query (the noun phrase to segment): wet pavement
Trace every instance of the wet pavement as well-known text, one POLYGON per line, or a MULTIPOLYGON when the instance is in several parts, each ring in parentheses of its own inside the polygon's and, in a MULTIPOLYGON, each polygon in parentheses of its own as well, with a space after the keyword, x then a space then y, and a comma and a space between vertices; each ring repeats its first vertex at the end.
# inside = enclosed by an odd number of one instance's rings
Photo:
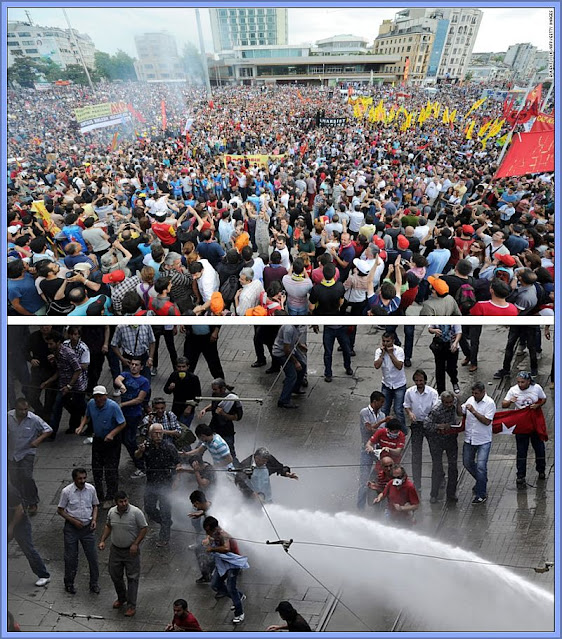
MULTIPOLYGON (((428 630, 403 610, 387 609, 374 611, 350 606, 357 618, 337 602, 336 598, 290 560, 280 569, 252 559, 253 547, 242 543, 242 551, 249 556, 251 568, 243 574, 239 584, 247 595, 245 623, 234 628, 228 599, 215 600, 209 587, 194 584, 199 573, 193 552, 186 548, 194 539, 185 513, 189 510, 188 493, 197 486, 186 479, 176 502, 186 504, 175 508, 170 548, 156 548, 157 527, 153 524, 142 549, 142 571, 136 617, 128 619, 110 607, 115 595, 107 570, 107 554, 100 553, 101 595, 92 595, 87 591, 87 565, 81 552, 76 596, 66 594, 63 585, 63 522, 56 512, 60 492, 70 481, 70 470, 77 464, 90 468, 90 449, 80 437, 64 436, 64 420, 55 443, 43 443, 37 457, 35 475, 41 498, 38 514, 32 520, 35 544, 51 571, 51 583, 45 588, 36 588, 30 568, 14 542, 9 546, 8 605, 23 631, 159 631, 171 620, 172 600, 184 597, 205 631, 260 631, 280 620, 274 609, 282 598, 291 601, 314 629, 360 631, 366 628, 357 616, 375 630, 428 630)), ((263 404, 244 403, 244 417, 237 425, 236 447, 240 460, 262 445, 299 475, 299 483, 273 476, 272 483, 275 502, 288 507, 338 512, 355 510, 359 449, 358 412, 367 405, 370 392, 380 389, 380 374, 371 364, 383 330, 373 327, 359 327, 352 377, 345 376, 341 354, 334 349, 333 383, 324 382, 321 337, 309 331, 308 378, 307 394, 295 399, 300 409, 286 412, 276 406, 283 379, 249 367, 255 359, 250 326, 223 327, 218 346, 227 381, 241 397, 263 397, 263 404)), ((543 341, 544 356, 539 362, 539 381, 549 398, 545 408, 550 440, 547 446, 547 481, 538 483, 529 451, 528 487, 520 491, 515 488, 515 438, 496 434, 488 464, 489 496, 486 505, 471 506, 473 480, 459 464, 458 505, 429 504, 430 456, 424 442, 422 504, 417 513, 417 531, 471 551, 492 562, 526 567, 515 572, 551 592, 554 586, 554 571, 538 574, 530 569, 554 558, 554 394, 547 381, 552 355, 552 342, 543 341)), ((469 396, 471 383, 477 379, 487 383, 487 392, 499 403, 514 379, 518 366, 528 367, 528 359, 515 358, 511 380, 492 380, 507 340, 507 328, 488 326, 482 333, 478 371, 471 374, 459 364, 461 399, 469 396)), ((408 378, 418 366, 425 369, 433 383, 434 364, 428 331, 417 327, 413 359, 408 378)), ((145 480, 128 479, 134 467, 123 448, 120 471, 121 487, 128 491, 131 503, 141 506, 145 480)), ((165 347, 161 342, 159 375, 152 379, 152 397, 159 395, 172 368, 165 347)), ((204 395, 210 394, 210 372, 202 358, 196 371, 201 380, 204 395)), ((409 470, 411 454, 407 449, 402 461, 409 470)), ((111 386, 107 368, 99 382, 111 386)), ((363 516, 373 518, 381 516, 369 508, 363 516)), ((101 534, 104 515, 101 510, 97 533, 101 534)), ((183 336, 175 338, 181 353, 183 336)))

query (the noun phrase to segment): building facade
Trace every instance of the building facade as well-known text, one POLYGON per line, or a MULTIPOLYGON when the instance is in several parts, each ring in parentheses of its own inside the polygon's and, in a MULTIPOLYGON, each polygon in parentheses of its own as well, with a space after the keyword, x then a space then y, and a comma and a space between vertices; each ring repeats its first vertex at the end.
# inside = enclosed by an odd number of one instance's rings
POLYGON ((387 20, 383 21, 374 44, 374 52, 381 54, 400 54, 401 60, 395 71, 397 80, 403 80, 406 67, 406 60, 409 59, 408 81, 414 84, 433 84, 444 81, 459 82, 464 79, 482 18, 482 10, 462 7, 436 9, 418 8, 405 9, 397 13, 393 21, 387 20))
POLYGON ((368 45, 368 41, 361 37, 348 34, 343 35, 338 35, 316 41, 314 50, 317 55, 340 55, 365 54, 369 53, 368 45))
POLYGON ((520 43, 509 46, 503 62, 513 69, 515 81, 524 82, 529 81, 535 72, 536 66, 537 47, 529 43, 520 43))
POLYGON ((27 57, 37 60, 50 60, 64 68, 72 64, 81 64, 80 54, 76 45, 77 42, 87 68, 93 69, 95 65, 95 46, 90 37, 75 30, 71 34, 69 30, 56 27, 43 27, 24 22, 14 21, 7 24, 7 67, 11 66, 17 57, 27 57))
POLYGON ((268 7, 256 8, 237 8, 223 7, 210 9, 211 27, 215 52, 230 51, 235 47, 246 46, 263 46, 284 45, 288 44, 288 9, 268 7))
POLYGON ((139 81, 151 83, 158 82, 186 82, 186 76, 183 65, 178 53, 176 40, 170 33, 163 31, 142 34, 134 37, 138 59, 135 63, 135 70, 139 81))

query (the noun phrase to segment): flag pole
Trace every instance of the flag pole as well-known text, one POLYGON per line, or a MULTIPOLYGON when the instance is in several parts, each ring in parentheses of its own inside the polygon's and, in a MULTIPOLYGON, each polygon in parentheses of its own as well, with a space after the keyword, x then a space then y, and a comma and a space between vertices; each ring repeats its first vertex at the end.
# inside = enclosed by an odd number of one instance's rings
POLYGON ((81 62, 87 78, 92 93, 95 93, 94 87, 87 67, 80 47, 77 39, 74 33, 69 19, 66 11, 63 7, 62 10, 69 28, 69 34, 78 52, 79 56, 81 62))
POLYGON ((540 107, 539 112, 543 112, 551 95, 554 85, 554 80, 552 77, 551 82, 551 84, 548 91, 546 96, 540 107))

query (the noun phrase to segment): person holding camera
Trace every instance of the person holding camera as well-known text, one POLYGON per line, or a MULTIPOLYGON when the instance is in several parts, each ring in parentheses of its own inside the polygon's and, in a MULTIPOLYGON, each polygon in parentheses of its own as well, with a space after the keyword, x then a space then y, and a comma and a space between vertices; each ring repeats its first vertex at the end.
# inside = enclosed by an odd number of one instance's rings
POLYGON ((164 440, 164 429, 162 424, 153 423, 150 427, 148 433, 149 439, 140 444, 135 453, 135 459, 143 459, 146 469, 146 484, 144 500, 147 517, 160 524, 160 533, 156 547, 168 547, 172 522, 171 515, 171 504, 169 496, 176 468, 180 465, 180 458, 176 448, 170 443, 164 440))

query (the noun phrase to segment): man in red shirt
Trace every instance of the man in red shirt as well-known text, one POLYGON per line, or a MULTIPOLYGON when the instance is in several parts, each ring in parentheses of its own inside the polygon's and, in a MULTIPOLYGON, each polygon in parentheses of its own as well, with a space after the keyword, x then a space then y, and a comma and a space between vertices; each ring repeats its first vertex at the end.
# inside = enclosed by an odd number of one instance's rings
MULTIPOLYGON (((405 437, 400 420, 393 418, 388 421, 386 426, 380 426, 368 441, 366 445, 367 452, 374 452, 375 449, 381 450, 381 457, 390 456, 395 464, 401 461, 402 454, 405 444, 405 437)), ((375 464, 375 472, 378 473, 383 470, 380 457, 375 464)))
POLYGON ((388 499, 388 516, 396 523, 400 523, 404 525, 413 525, 415 521, 413 512, 419 508, 419 499, 414 485, 412 481, 408 479, 406 472, 403 466, 399 464, 395 464, 392 470, 393 479, 387 483, 382 493, 375 499, 373 503, 380 503, 384 498, 388 499))
POLYGON ((188 611, 188 605, 186 599, 177 599, 173 604, 173 608, 174 616, 172 622, 166 626, 165 631, 188 632, 202 632, 201 628, 197 620, 193 614, 188 611))
POLYGON ((507 296, 512 292, 510 286, 499 278, 494 278, 490 285, 491 300, 487 301, 480 301, 475 304, 470 311, 470 316, 516 316, 520 313, 515 305, 506 301, 507 296))
POLYGON ((177 221, 169 218, 165 215, 154 215, 155 220, 152 224, 151 228, 160 241, 163 247, 168 249, 173 252, 181 253, 181 246, 177 236, 177 221))

